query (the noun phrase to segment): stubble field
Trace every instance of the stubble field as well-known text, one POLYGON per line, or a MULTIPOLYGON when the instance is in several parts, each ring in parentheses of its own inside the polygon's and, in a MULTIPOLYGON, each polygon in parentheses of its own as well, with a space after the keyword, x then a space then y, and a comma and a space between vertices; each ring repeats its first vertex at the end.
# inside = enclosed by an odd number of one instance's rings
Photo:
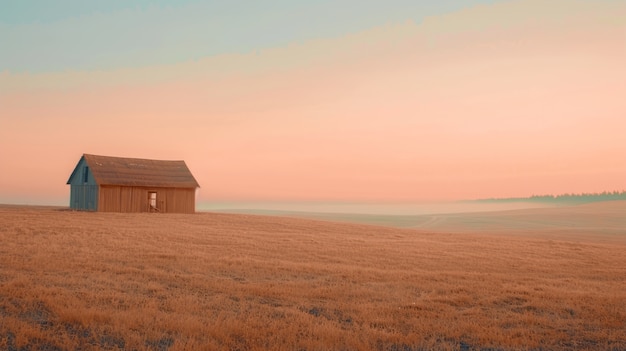
POLYGON ((582 240, 533 231, 515 233, 429 233, 424 231, 302 219, 234 214, 199 213, 194 215, 85 213, 53 208, 0 206, 0 349, 7 350, 348 350, 626 350, 626 233, 612 233, 612 240, 594 240, 591 234, 582 240))

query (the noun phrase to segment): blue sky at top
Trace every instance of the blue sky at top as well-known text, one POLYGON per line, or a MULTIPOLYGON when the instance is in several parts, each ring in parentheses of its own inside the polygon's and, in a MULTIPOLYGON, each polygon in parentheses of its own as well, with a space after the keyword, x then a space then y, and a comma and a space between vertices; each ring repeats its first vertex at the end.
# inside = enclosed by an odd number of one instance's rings
POLYGON ((244 53, 322 38, 336 37, 378 26, 409 21, 419 22, 428 17, 455 11, 465 7, 495 2, 482 0, 451 0, 429 1, 402 0, 374 1, 343 0, 295 1, 278 0, 262 1, 201 1, 141 0, 132 2, 119 0, 105 1, 80 1, 76 0, 32 1, 0 1, 0 41, 2 45, 0 60, 0 71, 37 73, 76 70, 107 70, 122 67, 136 67, 177 63, 221 54, 244 53))

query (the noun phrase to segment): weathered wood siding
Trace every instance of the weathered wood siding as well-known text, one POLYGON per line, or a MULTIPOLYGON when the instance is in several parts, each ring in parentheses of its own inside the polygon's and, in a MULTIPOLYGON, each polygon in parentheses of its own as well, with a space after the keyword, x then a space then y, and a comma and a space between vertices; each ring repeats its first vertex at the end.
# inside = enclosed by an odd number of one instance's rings
POLYGON ((98 203, 98 187, 91 171, 83 160, 76 167, 74 176, 71 178, 70 187, 70 209, 83 210, 96 211, 98 203))
POLYGON ((165 213, 195 213, 195 188, 164 188, 142 187, 118 186, 110 186, 106 185, 100 187, 99 195, 98 210, 105 212, 152 212, 149 203, 149 193, 154 191, 157 195, 157 206, 158 212, 165 213))
POLYGON ((98 187, 90 185, 72 185, 70 193, 70 209, 83 210, 94 211, 98 210, 96 206, 98 203, 98 187))

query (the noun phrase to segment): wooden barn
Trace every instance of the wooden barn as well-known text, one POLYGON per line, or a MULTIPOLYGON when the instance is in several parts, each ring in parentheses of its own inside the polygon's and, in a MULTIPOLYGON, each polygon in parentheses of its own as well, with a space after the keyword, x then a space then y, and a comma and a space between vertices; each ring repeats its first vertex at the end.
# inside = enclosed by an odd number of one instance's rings
POLYGON ((71 187, 70 198, 70 209, 109 212, 151 212, 174 213, 195 213, 195 194, 199 185, 191 173, 184 161, 170 161, 114 157, 83 154, 67 182, 71 187))

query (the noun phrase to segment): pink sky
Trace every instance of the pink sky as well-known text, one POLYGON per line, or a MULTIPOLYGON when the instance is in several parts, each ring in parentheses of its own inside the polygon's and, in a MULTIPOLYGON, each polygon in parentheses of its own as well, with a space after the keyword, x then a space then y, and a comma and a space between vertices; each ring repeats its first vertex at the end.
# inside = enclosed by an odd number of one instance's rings
POLYGON ((199 202, 252 200, 407 201, 521 196, 625 189, 626 171, 626 4, 616 2, 516 1, 480 6, 428 19, 424 22, 391 24, 340 37, 314 40, 237 55, 221 55, 172 65, 95 71, 72 71, 36 74, 0 72, 0 202, 62 202, 70 197, 66 180, 82 153, 160 159, 184 159, 202 186, 199 202))

